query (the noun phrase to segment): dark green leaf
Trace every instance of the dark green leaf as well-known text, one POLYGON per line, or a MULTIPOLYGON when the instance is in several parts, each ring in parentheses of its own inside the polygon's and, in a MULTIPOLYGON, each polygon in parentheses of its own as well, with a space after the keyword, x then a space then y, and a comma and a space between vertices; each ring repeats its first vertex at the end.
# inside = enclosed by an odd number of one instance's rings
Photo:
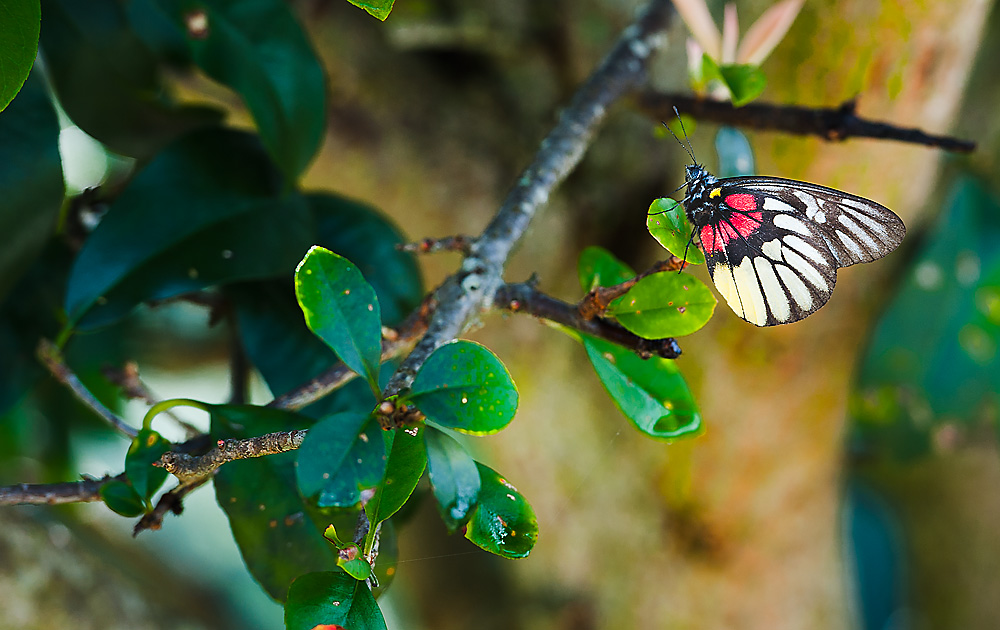
POLYGON ((357 580, 341 571, 311 573, 301 576, 291 586, 285 608, 285 630, 312 630, 340 627, 350 630, 386 630, 385 622, 371 592, 365 583, 357 580))
POLYGON ((367 380, 374 391, 378 390, 378 377, 381 354, 381 324, 379 302, 374 290, 352 262, 322 247, 314 246, 308 252, 295 271, 295 288, 297 300, 305 315, 306 325, 330 347, 347 366, 367 380))
POLYGON ((296 468, 298 487, 303 496, 316 499, 320 507, 346 507, 358 504, 361 499, 360 490, 377 487, 386 469, 386 455, 380 427, 377 422, 362 413, 345 412, 332 415, 316 423, 310 430, 298 452, 296 468))
POLYGON ((730 92, 732 100, 734 106, 739 107, 746 104, 755 99, 762 93, 766 86, 766 77, 759 67, 748 64, 719 66, 719 71, 725 84, 730 92))
MULTIPOLYGON (((330 520, 317 527, 313 522, 319 517, 302 499, 297 490, 295 467, 296 451, 264 457, 234 461, 220 467, 214 479, 217 501, 229 519, 233 534, 248 569, 271 597, 279 601, 285 601, 289 586, 296 577, 311 571, 330 570, 336 567, 336 549, 320 534, 330 520)), ((261 436, 273 432, 307 428, 312 419, 285 411, 263 407, 217 405, 212 410, 212 434, 214 438, 245 438, 261 436)))
POLYGON ((164 482, 169 474, 162 468, 152 466, 153 462, 158 461, 162 455, 170 449, 170 443, 155 431, 148 429, 141 429, 130 445, 125 460, 125 471, 130 483, 138 494, 145 499, 150 499, 164 482))
POLYGON ((674 361, 660 358, 641 359, 632 352, 614 344, 586 335, 580 335, 581 339, 596 373, 618 408, 643 432, 652 437, 670 440, 698 434, 702 425, 702 418, 689 390, 674 361))
POLYGON ((407 241, 390 220, 371 207, 355 201, 327 193, 306 194, 306 200, 315 217, 317 232, 315 243, 335 252, 353 262, 376 291, 383 323, 390 326, 400 323, 420 302, 424 294, 419 269, 412 253, 400 251, 396 246, 407 241))
POLYGON ((156 59, 130 28, 125 13, 125 4, 116 0, 93 0, 86 2, 71 0, 43 0, 44 19, 41 31, 41 43, 48 72, 62 105, 71 119, 85 131, 117 152, 146 159, 172 139, 195 128, 218 122, 221 118, 220 112, 204 107, 176 106, 165 96, 156 59))
POLYGON ((363 9, 373 16, 382 21, 386 20, 393 6, 395 0, 348 0, 354 5, 363 9))
POLYGON ((441 426, 475 435, 484 435, 498 432, 512 420, 518 404, 517 390, 505 366, 491 351, 477 343, 459 340, 441 346, 430 355, 416 376, 406 399, 414 404, 431 421, 441 426))
POLYGON ((3 236, 3 245, 0 249, 0 302, 31 264, 53 232, 63 197, 63 178, 58 144, 59 126, 55 111, 47 95, 43 81, 37 73, 32 73, 25 83, 19 95, 0 116, 0 198, 4 199, 0 207, 0 232, 3 236))
POLYGON ((662 272, 645 277, 624 295, 611 302, 606 313, 614 317, 627 329, 639 336, 649 339, 657 339, 687 335, 700 329, 711 317, 717 302, 711 291, 701 281, 686 273, 662 272))
POLYGON ((578 275, 582 289, 586 292, 598 287, 610 287, 633 278, 636 274, 628 265, 618 259, 606 249, 595 246, 585 248, 581 253, 578 262, 578 275))
POLYGON ((189 135, 164 150, 130 182, 84 245, 73 268, 66 298, 66 311, 79 328, 91 328, 117 320, 141 301, 162 299, 215 284, 244 279, 288 275, 313 238, 312 218, 300 195, 279 195, 280 179, 254 136, 240 132, 212 129, 189 135))
POLYGON ((732 127, 724 126, 719 128, 715 141, 715 147, 719 158, 718 177, 723 178, 747 176, 755 175, 755 162, 753 152, 748 139, 742 131, 732 127))
POLYGON ((471 510, 475 507, 481 483, 476 463, 462 446, 452 437, 432 427, 425 427, 424 434, 428 461, 427 466, 432 488, 442 519, 450 532, 454 532, 468 520, 471 510))
POLYGON ((492 469, 476 462, 482 484, 478 494, 478 504, 466 529, 465 536, 476 545, 487 551, 506 558, 522 558, 527 556, 537 540, 538 530, 536 518, 530 505, 514 486, 492 469))
POLYGON ((422 428, 411 430, 398 429, 384 433, 388 458, 384 476, 375 495, 364 507, 373 526, 389 518, 403 506, 413 492, 427 465, 427 455, 421 434, 422 428))
POLYGON ((675 256, 682 257, 690 264, 705 264, 705 258, 701 249, 690 240, 695 229, 688 220, 682 205, 672 198, 661 198, 653 201, 648 211, 647 218, 647 229, 659 244, 675 256))
POLYGON ((264 143, 275 162, 290 182, 298 178, 315 155, 324 134, 326 109, 325 78, 319 61, 287 2, 279 0, 160 0, 161 4, 178 26, 184 29, 194 62, 209 76, 239 93, 255 120, 264 143))
POLYGON ((113 511, 125 517, 134 517, 145 513, 145 504, 143 500, 129 484, 118 480, 112 480, 102 485, 99 492, 102 501, 113 511))
POLYGON ((29 74, 36 56, 38 43, 41 13, 39 0, 5 0, 0 3, 0 79, 0 111, 7 107, 21 88, 29 74))

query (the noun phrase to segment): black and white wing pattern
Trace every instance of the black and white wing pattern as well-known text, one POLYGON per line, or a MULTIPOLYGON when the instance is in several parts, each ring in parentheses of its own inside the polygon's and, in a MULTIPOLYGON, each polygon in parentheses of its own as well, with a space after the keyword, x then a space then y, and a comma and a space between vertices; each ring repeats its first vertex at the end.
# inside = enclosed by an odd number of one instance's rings
POLYGON ((688 167, 688 192, 684 204, 707 260, 709 271, 717 288, 737 315, 758 326, 768 326, 798 321, 815 312, 829 300, 835 285, 838 268, 878 259, 893 251, 901 242, 905 232, 904 224, 892 211, 870 200, 813 184, 771 177, 744 177, 717 179, 699 166, 688 167))

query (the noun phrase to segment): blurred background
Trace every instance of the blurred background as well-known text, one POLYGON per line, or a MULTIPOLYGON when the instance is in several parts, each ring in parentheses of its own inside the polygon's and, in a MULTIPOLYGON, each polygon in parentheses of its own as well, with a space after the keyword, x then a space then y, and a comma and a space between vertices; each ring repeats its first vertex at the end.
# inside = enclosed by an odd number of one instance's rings
MULTIPOLYGON (((830 107, 856 97, 861 116, 977 140, 978 152, 961 158, 916 145, 868 140, 837 142, 747 131, 759 173, 816 182, 876 200, 900 214, 909 229, 901 249, 878 263, 841 270, 835 298, 806 322, 766 329, 749 326, 721 305, 708 326, 681 341, 679 363, 702 408, 707 431, 697 438, 664 445, 639 435, 606 396, 576 343, 527 317, 489 317, 469 336, 491 347, 507 365, 522 395, 515 423, 497 436, 465 441, 479 460, 502 472, 532 502, 541 528, 538 543, 525 561, 501 560, 446 532, 429 500, 422 501, 399 530, 398 577, 380 602, 390 628, 1000 628, 1000 458, 996 449, 1000 431, 1000 208, 998 200, 1000 14, 985 0, 926 1, 808 0, 787 36, 762 67, 769 78, 763 101, 830 107)), ((340 0, 293 2, 326 66, 330 102, 326 142, 305 179, 305 188, 336 191, 380 208, 411 239, 481 232, 573 91, 602 58, 642 3, 628 1, 400 0, 384 24, 340 0)), ((131 523, 101 505, 0 509, 0 628, 40 628, 65 623, 82 628, 281 628, 281 612, 248 575, 208 486, 188 497, 182 517, 167 517, 163 530, 130 537, 131 523)), ((543 290, 569 301, 580 299, 575 260, 583 247, 600 244, 639 270, 665 255, 644 229, 648 204, 682 184, 686 153, 625 101, 612 110, 582 163, 539 216, 507 270, 510 282, 538 274, 543 290)), ((78 368, 94 389, 101 390, 100 364, 134 359, 156 396, 223 402, 229 396, 227 339, 194 305, 174 304, 130 316, 128 338, 83 337, 93 361, 78 368)), ((55 383, 42 379, 30 398, 6 402, 0 422, 0 484, 55 481, 119 472, 127 443, 109 432, 55 383)), ((62 140, 69 185, 81 190, 129 169, 68 126, 62 140)), ((687 94, 686 26, 676 17, 650 73, 655 88, 687 94)), ((172 77, 181 100, 224 105, 232 125, 251 125, 237 97, 202 76, 172 77)), ((460 261, 456 254, 438 254, 420 259, 426 287, 435 287, 460 261)), ((688 129, 698 159, 716 170, 716 126, 688 129)), ((739 1, 741 22, 751 24, 770 2, 739 1)), ((145 408, 130 402, 124 413, 137 425, 145 408)), ((255 384, 254 401, 270 400, 265 385, 255 384)), ((721 20, 722 2, 708 3, 721 20)))

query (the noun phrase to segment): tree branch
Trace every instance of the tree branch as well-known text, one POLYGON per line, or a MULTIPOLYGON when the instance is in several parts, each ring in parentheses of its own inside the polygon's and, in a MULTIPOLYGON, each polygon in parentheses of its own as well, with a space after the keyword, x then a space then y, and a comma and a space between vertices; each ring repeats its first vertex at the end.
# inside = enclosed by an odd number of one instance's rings
POLYGON ((850 100, 835 108, 813 108, 756 102, 735 108, 731 103, 698 98, 692 96, 649 91, 637 95, 637 107, 655 120, 668 120, 674 117, 674 106, 681 113, 686 113, 700 120, 759 130, 781 131, 799 135, 815 135, 830 141, 841 141, 851 138, 870 138, 918 144, 954 152, 969 153, 976 149, 976 143, 949 136, 934 135, 915 128, 907 128, 859 117, 856 113, 856 100, 850 100))
POLYGON ((37 356, 55 378, 68 387, 80 401, 90 408, 115 429, 129 438, 133 438, 138 434, 138 430, 132 427, 100 402, 83 384, 79 379, 65 363, 59 350, 52 342, 46 339, 41 339, 37 351, 37 356))
POLYGON ((436 293, 438 305, 428 325, 428 330, 391 379, 385 391, 387 396, 396 394, 409 387, 414 377, 429 355, 441 345, 459 336, 484 308, 493 304, 495 294, 503 283, 502 274, 511 251, 520 240, 539 208, 546 203, 550 194, 579 162, 610 105, 645 82, 647 61, 651 53, 663 43, 662 30, 667 26, 673 8, 668 0, 652 0, 632 25, 627 28, 602 63, 576 93, 554 128, 542 142, 533 162, 527 167, 489 225, 475 241, 459 272, 449 277, 436 293))
POLYGON ((528 283, 505 284, 497 291, 494 302, 497 308, 503 308, 515 313, 524 313, 568 327, 623 346, 645 359, 655 356, 671 359, 677 358, 682 352, 674 338, 651 340, 638 337, 619 325, 604 319, 593 317, 588 319, 582 315, 578 306, 567 303, 540 292, 528 283))
POLYGON ((210 477, 205 476, 191 483, 179 485, 161 496, 152 512, 146 514, 134 525, 133 536, 137 536, 141 532, 147 530, 159 530, 162 526, 163 519, 169 511, 179 516, 183 510, 183 498, 189 493, 208 481, 210 477))
POLYGON ((45 484, 21 484, 0 487, 0 506, 27 505, 53 505, 80 502, 89 502, 100 501, 99 491, 104 484, 112 480, 125 480, 125 474, 123 473, 115 477, 106 476, 99 479, 86 478, 80 481, 45 484))
POLYGON ((307 433, 306 429, 273 433, 249 439, 237 439, 219 440, 213 449, 202 455, 194 456, 169 450, 153 465, 163 468, 177 478, 182 486, 198 483, 211 474, 219 467, 227 462, 282 453, 299 448, 307 433))

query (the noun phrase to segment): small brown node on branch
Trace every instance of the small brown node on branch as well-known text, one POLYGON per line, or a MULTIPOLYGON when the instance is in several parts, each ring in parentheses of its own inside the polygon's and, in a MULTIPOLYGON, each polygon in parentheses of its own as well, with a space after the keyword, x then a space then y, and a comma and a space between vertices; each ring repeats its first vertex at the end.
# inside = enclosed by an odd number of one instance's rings
POLYGON ((184 15, 184 22, 189 36, 194 39, 203 40, 207 38, 209 34, 209 20, 206 12, 202 9, 198 9, 189 12, 184 15))

